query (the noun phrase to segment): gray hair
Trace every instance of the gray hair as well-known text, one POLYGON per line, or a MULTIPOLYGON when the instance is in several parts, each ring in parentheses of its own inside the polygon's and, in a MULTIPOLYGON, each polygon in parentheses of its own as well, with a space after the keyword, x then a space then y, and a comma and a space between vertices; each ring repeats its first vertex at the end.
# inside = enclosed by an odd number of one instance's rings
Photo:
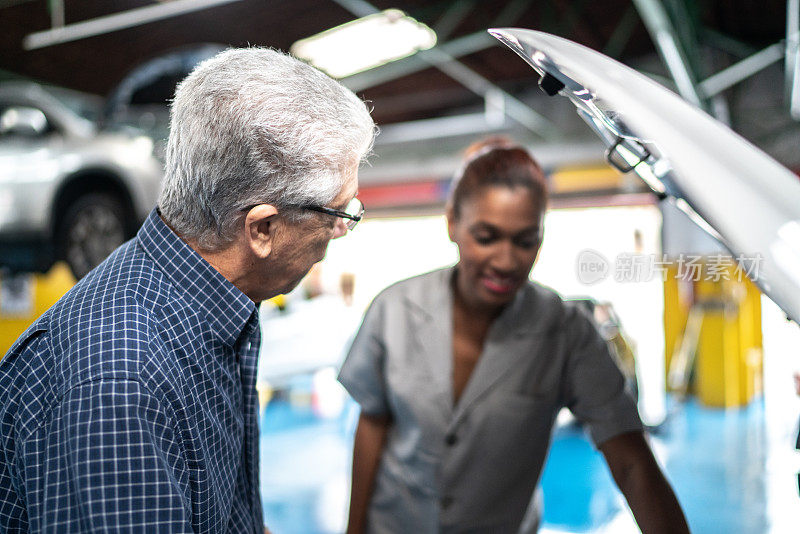
MULTIPOLYGON (((338 195, 345 181, 345 172, 354 162, 363 160, 371 149, 377 130, 365 103, 339 83, 316 69, 284 53, 269 48, 229 49, 203 62, 178 86, 172 105, 165 174, 158 204, 163 218, 183 237, 196 240, 201 248, 212 250, 222 248, 233 240, 244 208, 263 203, 283 207, 328 204, 338 195)), ((299 210, 287 210, 287 215, 295 220, 309 215, 299 210)))

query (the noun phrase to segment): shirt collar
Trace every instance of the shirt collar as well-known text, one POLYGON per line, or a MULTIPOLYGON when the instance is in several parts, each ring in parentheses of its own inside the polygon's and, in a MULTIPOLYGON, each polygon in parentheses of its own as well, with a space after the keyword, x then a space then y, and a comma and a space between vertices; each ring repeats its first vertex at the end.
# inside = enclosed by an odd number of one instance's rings
POLYGON ((233 346, 256 311, 255 303, 223 276, 166 225, 155 208, 150 213, 137 234, 137 242, 145 252, 165 275, 182 291, 186 299, 191 301, 196 312, 207 321, 216 335, 228 346, 233 346))
MULTIPOLYGON (((453 266, 435 271, 426 276, 425 283, 417 285, 406 295, 406 299, 429 315, 431 321, 445 321, 442 328, 451 328, 449 323, 452 319, 450 314, 453 304, 453 280, 456 275, 458 266, 453 266), (445 314, 440 313, 442 309, 449 311, 445 314)), ((499 329, 503 332, 509 332, 513 330, 520 324, 526 324, 526 330, 537 331, 545 322, 540 321, 528 324, 525 322, 530 322, 531 314, 537 314, 535 295, 529 282, 517 291, 512 301, 504 307, 501 313, 493 323, 495 330, 499 329)))

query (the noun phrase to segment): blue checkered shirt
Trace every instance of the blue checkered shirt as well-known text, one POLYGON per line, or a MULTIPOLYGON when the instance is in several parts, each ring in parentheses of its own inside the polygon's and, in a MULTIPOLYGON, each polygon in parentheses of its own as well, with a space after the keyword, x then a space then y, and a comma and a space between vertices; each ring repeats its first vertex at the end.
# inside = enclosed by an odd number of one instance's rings
POLYGON ((119 248, 31 326, 0 362, 0 532, 144 532, 263 533, 262 511, 258 486, 258 409, 255 384, 260 333, 256 306, 166 226, 156 211, 152 212, 135 238, 119 248))

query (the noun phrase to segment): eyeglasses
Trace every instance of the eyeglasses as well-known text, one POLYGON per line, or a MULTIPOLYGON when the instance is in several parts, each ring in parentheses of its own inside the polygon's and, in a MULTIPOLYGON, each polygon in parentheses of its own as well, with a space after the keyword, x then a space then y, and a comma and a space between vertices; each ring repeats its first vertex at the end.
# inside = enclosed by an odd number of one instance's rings
MULTIPOLYGON (((314 211, 345 219, 345 224, 348 230, 353 230, 362 218, 365 211, 363 203, 357 198, 353 198, 342 211, 322 206, 310 205, 289 205, 288 207, 307 210, 314 211)), ((244 212, 248 211, 257 205, 253 205, 240 210, 244 212)))
POLYGON ((342 211, 326 207, 310 205, 298 206, 300 208, 326 214, 345 219, 345 224, 348 230, 353 230, 362 218, 365 210, 363 203, 357 198, 353 198, 342 211))

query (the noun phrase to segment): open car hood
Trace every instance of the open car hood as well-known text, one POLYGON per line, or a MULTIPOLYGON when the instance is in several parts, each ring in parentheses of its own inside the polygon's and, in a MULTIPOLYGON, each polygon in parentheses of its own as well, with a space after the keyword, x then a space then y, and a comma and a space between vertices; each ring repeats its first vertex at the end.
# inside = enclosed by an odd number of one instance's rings
POLYGON ((645 76, 600 53, 562 38, 532 30, 504 28, 488 30, 491 34, 518 54, 540 74, 540 87, 550 95, 566 97, 575 105, 579 114, 606 144, 608 162, 623 172, 635 171, 660 198, 674 203, 727 248, 742 265, 744 272, 757 274, 752 280, 794 321, 800 323, 800 178, 721 123, 645 76))

